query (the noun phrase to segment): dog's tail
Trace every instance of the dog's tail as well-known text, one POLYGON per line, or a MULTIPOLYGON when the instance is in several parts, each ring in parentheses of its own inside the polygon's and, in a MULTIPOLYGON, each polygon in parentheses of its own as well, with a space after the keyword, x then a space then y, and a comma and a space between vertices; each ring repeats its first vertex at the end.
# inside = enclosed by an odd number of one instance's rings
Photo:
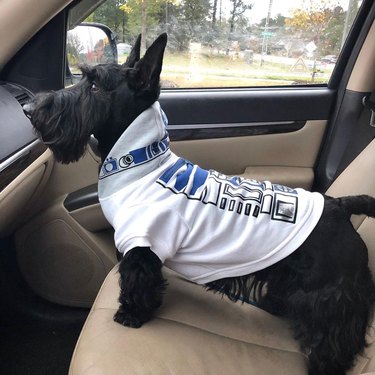
POLYGON ((367 195, 359 195, 355 196, 349 196, 338 198, 339 204, 349 215, 364 215, 372 217, 375 217, 375 198, 367 195))

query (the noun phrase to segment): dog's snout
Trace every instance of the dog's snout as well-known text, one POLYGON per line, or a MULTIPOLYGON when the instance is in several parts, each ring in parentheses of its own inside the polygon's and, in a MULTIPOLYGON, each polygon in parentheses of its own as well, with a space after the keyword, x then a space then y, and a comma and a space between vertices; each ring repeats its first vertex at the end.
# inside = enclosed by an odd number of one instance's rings
POLYGON ((30 119, 31 119, 32 113, 34 109, 34 104, 31 102, 24 104, 22 108, 23 108, 24 114, 30 119))

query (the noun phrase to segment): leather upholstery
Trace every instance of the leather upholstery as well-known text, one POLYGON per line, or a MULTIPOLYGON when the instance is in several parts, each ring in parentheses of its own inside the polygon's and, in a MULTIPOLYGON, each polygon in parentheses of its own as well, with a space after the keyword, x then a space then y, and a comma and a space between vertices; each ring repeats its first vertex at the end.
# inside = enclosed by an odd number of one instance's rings
MULTIPOLYGON (((293 338, 287 322, 248 304, 235 304, 183 279, 167 270, 165 272, 169 282, 164 304, 157 314, 156 318, 139 329, 124 328, 112 320, 118 305, 117 298, 119 293, 118 276, 115 268, 108 275, 94 304, 80 336, 71 363, 69 375, 104 374, 108 375, 127 374, 234 374, 265 375, 276 374, 301 375, 306 374, 305 356, 300 350, 298 344, 293 338)), ((375 170, 375 141, 373 141, 337 179, 327 193, 333 196, 364 193, 375 195, 375 178, 371 178, 375 170)), ((373 326, 369 331, 368 339, 369 345, 364 356, 359 357, 356 365, 349 374, 375 374, 375 331, 373 326)), ((354 218, 354 223, 369 248, 371 267, 375 275, 375 219, 363 218, 354 218)))
POLYGON ((284 321, 250 305, 234 304, 228 300, 205 290, 201 287, 186 281, 166 270, 169 285, 163 306, 158 313, 156 318, 139 329, 125 328, 114 322, 113 317, 118 305, 117 300, 119 291, 118 276, 114 268, 106 279, 84 327, 71 363, 70 374, 191 374, 268 374, 273 373, 302 375, 305 364, 305 360, 284 321), (285 367, 285 363, 291 363, 290 367, 285 367))

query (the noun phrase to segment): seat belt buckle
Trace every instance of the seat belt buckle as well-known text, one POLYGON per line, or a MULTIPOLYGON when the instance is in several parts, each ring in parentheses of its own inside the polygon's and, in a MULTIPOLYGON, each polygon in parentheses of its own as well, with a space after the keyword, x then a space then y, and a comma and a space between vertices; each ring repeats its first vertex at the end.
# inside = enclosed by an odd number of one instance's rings
POLYGON ((375 127, 375 115, 374 111, 371 110, 370 125, 371 127, 375 127))
POLYGON ((371 95, 367 95, 363 97, 362 101, 363 105, 365 108, 370 110, 371 114, 370 119, 370 123, 368 124, 372 127, 375 127, 375 102, 369 99, 371 95))

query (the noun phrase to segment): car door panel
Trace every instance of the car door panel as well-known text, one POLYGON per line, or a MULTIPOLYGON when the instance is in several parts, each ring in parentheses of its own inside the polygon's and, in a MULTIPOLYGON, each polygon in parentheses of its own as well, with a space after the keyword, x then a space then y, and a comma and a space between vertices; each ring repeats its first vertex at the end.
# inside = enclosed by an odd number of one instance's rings
POLYGON ((230 125, 243 124, 291 121, 299 121, 327 119, 335 96, 335 91, 324 87, 311 86, 299 88, 289 87, 248 89, 194 90, 168 90, 162 91, 160 101, 169 119, 170 124, 176 125, 209 124, 226 124, 230 125))
MULTIPOLYGON (((17 228, 32 218, 35 213, 35 207, 34 202, 40 198, 46 185, 52 170, 53 162, 52 154, 48 149, 29 165, 21 171, 16 167, 19 172, 16 177, 12 176, 12 180, 0 192, 0 222, 0 237, 8 236, 17 228)), ((14 168, 11 164, 9 168, 14 168)), ((3 173, 8 171, 6 169, 3 173)))
POLYGON ((270 180, 292 186, 311 188, 314 174, 313 170, 325 131, 325 127, 335 95, 334 91, 323 87, 305 88, 293 88, 246 90, 241 89, 235 90, 181 91, 183 92, 163 91, 160 100, 169 120, 168 128, 172 143, 171 147, 178 154, 208 169, 212 168, 229 175, 239 175, 260 180, 270 180))
POLYGON ((235 137, 173 142, 171 147, 173 151, 189 160, 198 163, 202 167, 208 169, 212 168, 229 175, 244 175, 244 177, 263 180, 272 178, 275 182, 288 184, 292 186, 299 180, 302 186, 308 188, 312 185, 313 169, 324 133, 326 123, 323 119, 314 121, 308 121, 304 127, 298 131, 279 134, 273 134, 242 137, 235 137), (293 172, 305 177, 299 177, 294 181, 287 178, 293 174, 288 172, 288 168, 293 168, 293 172), (257 174, 252 176, 252 171, 257 174))

